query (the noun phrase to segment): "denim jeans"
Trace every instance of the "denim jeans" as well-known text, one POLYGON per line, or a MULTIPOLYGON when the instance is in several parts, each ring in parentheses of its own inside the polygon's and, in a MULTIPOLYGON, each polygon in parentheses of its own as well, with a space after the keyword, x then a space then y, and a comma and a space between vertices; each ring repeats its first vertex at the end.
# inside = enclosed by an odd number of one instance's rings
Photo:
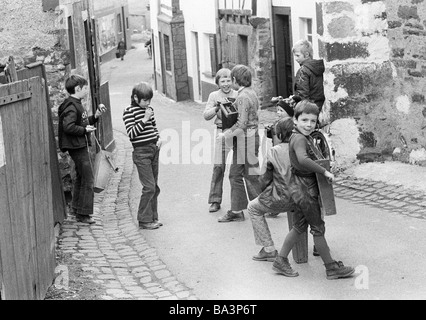
POLYGON ((214 164, 210 190, 208 203, 210 204, 216 202, 220 204, 222 203, 223 185, 224 176, 226 168, 226 160, 230 151, 230 147, 225 144, 225 138, 218 138, 216 133, 214 164))
POLYGON ((77 215, 84 216, 89 216, 93 215, 94 197, 94 176, 89 154, 87 148, 82 148, 74 150, 68 150, 68 152, 73 161, 75 165, 76 178, 75 179, 73 189, 72 203, 72 207, 77 215))
POLYGON ((229 177, 231 186, 231 211, 241 211, 247 208, 248 202, 256 198, 261 192, 261 186, 259 182, 259 174, 260 172, 258 156, 260 138, 257 130, 253 131, 244 136, 234 137, 233 148, 233 160, 230 169, 229 177))
POLYGON ((158 196, 160 192, 158 185, 159 159, 159 149, 155 143, 153 143, 148 145, 135 148, 133 152, 133 161, 137 168, 140 181, 143 187, 138 210, 137 221, 144 223, 149 223, 158 220, 158 196))
POLYGON ((266 213, 272 212, 272 210, 260 202, 258 198, 256 198, 249 203, 248 208, 248 213, 250 217, 252 224, 256 244, 263 247, 267 247, 274 246, 274 243, 271 236, 270 230, 265 217, 266 213))

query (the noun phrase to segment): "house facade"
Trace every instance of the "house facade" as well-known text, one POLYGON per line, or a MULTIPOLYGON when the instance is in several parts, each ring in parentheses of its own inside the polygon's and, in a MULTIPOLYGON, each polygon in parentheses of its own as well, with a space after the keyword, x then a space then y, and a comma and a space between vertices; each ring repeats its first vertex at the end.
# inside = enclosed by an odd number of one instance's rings
POLYGON ((248 65, 253 70, 253 83, 264 108, 270 105, 270 98, 277 95, 288 96, 292 93, 294 75, 299 67, 292 55, 291 48, 297 40, 305 38, 312 42, 314 49, 314 58, 325 59, 326 70, 324 80, 326 100, 321 120, 330 124, 331 139, 336 153, 336 164, 343 169, 359 161, 394 160, 426 165, 426 106, 424 90, 426 83, 426 0, 345 0, 341 1, 325 0, 270 0, 266 1, 210 0, 201 1, 185 0, 151 0, 151 12, 152 28, 155 47, 155 83, 159 91, 176 100, 189 98, 204 103, 211 91, 215 90, 214 75, 221 66, 230 68, 239 63, 248 65), (176 38, 160 35, 178 22, 180 33, 176 38), (175 73, 176 65, 181 72, 175 73))
POLYGON ((115 54, 119 41, 123 39, 125 41, 126 47, 128 50, 132 47, 131 40, 132 31, 130 28, 130 17, 128 0, 93 0, 94 14, 97 30, 97 35, 99 39, 99 56, 101 62, 106 62, 115 59, 115 54))
POLYGON ((270 99, 275 95, 289 96, 292 92, 293 75, 297 69, 291 50, 293 42, 305 37, 313 41, 316 55, 319 50, 316 28, 316 4, 309 0, 292 1, 288 0, 265 1, 209 0, 204 1, 182 0, 178 1, 166 0, 151 0, 151 17, 154 42, 155 75, 157 89, 173 99, 179 100, 175 86, 190 89, 182 97, 201 102, 206 101, 210 93, 217 89, 214 79, 216 71, 223 67, 231 68, 237 64, 245 64, 251 68, 254 76, 253 83, 264 107, 270 105, 270 99), (173 83, 173 72, 174 56, 168 54, 168 47, 181 53, 185 50, 186 62, 178 64, 187 69, 178 77, 185 85, 173 83), (185 34, 184 48, 180 48, 169 36, 164 37, 164 29, 171 29, 171 24, 176 25, 178 20, 185 34))

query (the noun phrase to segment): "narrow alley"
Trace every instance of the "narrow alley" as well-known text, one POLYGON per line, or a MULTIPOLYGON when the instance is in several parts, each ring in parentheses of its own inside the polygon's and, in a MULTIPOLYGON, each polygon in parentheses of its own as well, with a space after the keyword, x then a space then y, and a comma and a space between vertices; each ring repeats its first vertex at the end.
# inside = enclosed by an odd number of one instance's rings
MULTIPOLYGON (((229 205, 229 182, 225 182, 223 209, 217 213, 209 213, 207 198, 212 165, 186 163, 186 153, 201 141, 192 140, 187 151, 184 140, 198 129, 213 130, 213 126, 202 118, 203 105, 192 102, 176 103, 156 93, 152 102, 161 134, 169 137, 172 131, 180 132, 179 162, 166 164, 167 156, 163 151, 159 181, 161 192, 159 199, 160 219, 165 225, 157 230, 138 230, 135 216, 141 188, 131 157, 132 148, 125 133, 121 117, 123 108, 129 103, 132 86, 139 81, 149 81, 152 77, 152 62, 142 44, 135 44, 135 49, 129 51, 124 61, 115 60, 102 65, 103 75, 110 81, 114 134, 117 145, 114 159, 120 171, 112 176, 107 190, 96 195, 95 214, 96 225, 86 226, 69 219, 64 224, 58 240, 57 253, 65 263, 58 267, 59 276, 48 299, 52 299, 155 300, 225 300, 360 299, 426 299, 426 282, 421 268, 426 262, 426 256, 416 249, 426 235, 424 193, 399 186, 341 174, 335 186, 338 214, 326 219, 327 232, 333 256, 358 269, 358 276, 338 281, 327 281, 321 260, 312 256, 312 240, 310 236, 309 263, 301 265, 293 264, 301 275, 293 280, 273 273, 270 262, 254 262, 251 258, 260 249, 255 245, 250 220, 246 213, 246 221, 238 223, 218 224, 217 219, 229 205)), ((276 246, 280 247, 288 230, 286 214, 268 220, 276 246)), ((271 112, 262 109, 261 120, 266 121, 274 116, 271 112)))

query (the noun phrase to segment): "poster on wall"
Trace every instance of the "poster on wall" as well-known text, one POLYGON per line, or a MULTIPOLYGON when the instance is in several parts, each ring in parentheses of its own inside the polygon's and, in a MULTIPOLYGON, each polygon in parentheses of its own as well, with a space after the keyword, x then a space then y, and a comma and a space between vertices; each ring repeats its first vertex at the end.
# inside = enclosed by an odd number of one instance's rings
POLYGON ((6 160, 4 144, 3 135, 2 122, 1 115, 0 118, 0 168, 1 168, 6 165, 6 160))
POLYGON ((98 28, 100 40, 100 54, 102 55, 117 47, 118 43, 116 36, 116 25, 115 14, 112 14, 105 16, 98 19, 98 28))

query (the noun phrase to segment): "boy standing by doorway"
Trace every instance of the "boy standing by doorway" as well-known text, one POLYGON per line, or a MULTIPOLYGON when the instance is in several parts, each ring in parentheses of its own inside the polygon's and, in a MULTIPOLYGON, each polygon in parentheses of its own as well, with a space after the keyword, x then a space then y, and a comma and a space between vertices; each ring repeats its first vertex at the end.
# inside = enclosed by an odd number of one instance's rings
POLYGON ((310 42, 306 40, 299 40, 293 47, 293 54, 296 61, 301 65, 296 75, 294 89, 294 95, 298 96, 303 100, 308 100, 314 102, 318 107, 321 112, 325 100, 323 80, 323 76, 325 69, 324 61, 313 59, 313 48, 310 42))
POLYGON ((97 122, 99 118, 106 109, 104 105, 100 104, 93 116, 89 116, 82 103, 82 100, 87 97, 89 91, 88 82, 86 79, 78 75, 72 75, 66 81, 65 86, 67 91, 70 95, 61 105, 58 110, 59 119, 58 132, 59 147, 62 152, 68 152, 75 165, 76 176, 73 187, 73 192, 71 208, 71 214, 75 215, 77 222, 92 224, 96 222, 92 219, 94 202, 94 178, 92 165, 88 148, 91 146, 91 135, 96 129, 93 125, 97 122))

